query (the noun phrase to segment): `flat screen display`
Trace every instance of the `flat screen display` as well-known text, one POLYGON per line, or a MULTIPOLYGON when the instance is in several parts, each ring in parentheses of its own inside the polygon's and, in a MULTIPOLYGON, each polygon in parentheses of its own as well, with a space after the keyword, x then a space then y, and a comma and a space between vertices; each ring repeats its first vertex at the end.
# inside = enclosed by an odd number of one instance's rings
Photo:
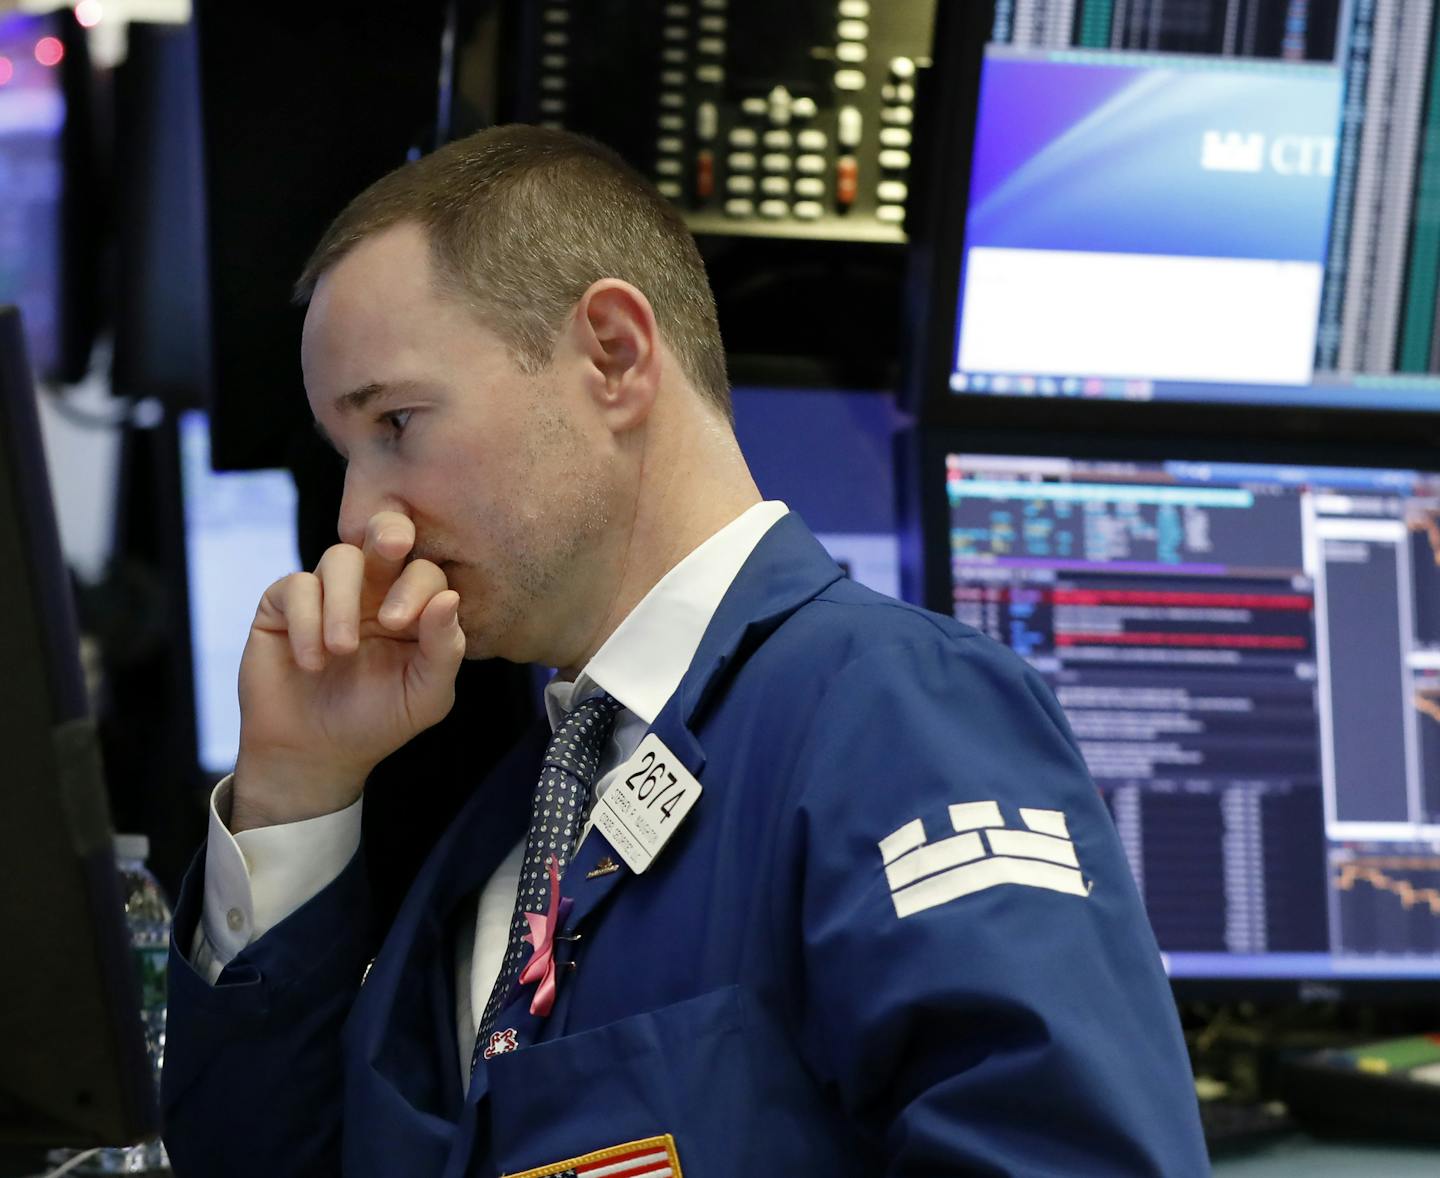
POLYGON ((288 471, 270 470, 217 473, 211 468, 209 422, 205 413, 191 410, 180 417, 181 470, 197 743, 200 765, 206 772, 221 776, 232 771, 239 743, 240 718, 237 689, 240 661, 258 603, 268 585, 299 568, 295 487, 288 471))
POLYGON ((1198 978, 1440 978, 1440 472, 1198 462, 1103 461, 952 452, 944 458, 951 613, 1016 650, 1046 677, 1064 708, 1089 768, 1112 813, 1171 975, 1198 978))
POLYGON ((1183 6, 1021 5, 1000 0, 982 68, 973 134, 969 174, 956 180, 953 220, 963 222, 954 325, 940 333, 950 351, 950 394, 1422 411, 1440 410, 1440 218, 1440 157, 1426 147, 1440 130, 1440 71, 1432 8, 1424 5, 1239 5, 1203 2, 1183 6))
POLYGON ((902 423, 892 394, 831 389, 739 387, 732 390, 736 436, 762 496, 783 501, 809 525, 832 558, 857 582, 891 597, 901 597, 900 547, 895 516, 893 436, 902 423))

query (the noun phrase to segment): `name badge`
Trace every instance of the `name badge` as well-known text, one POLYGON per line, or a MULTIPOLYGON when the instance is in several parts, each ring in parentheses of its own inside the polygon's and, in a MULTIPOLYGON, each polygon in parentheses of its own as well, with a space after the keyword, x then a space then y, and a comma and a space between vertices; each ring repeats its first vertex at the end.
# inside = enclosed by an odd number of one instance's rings
POLYGON ((594 824, 637 875, 644 872, 692 808, 702 791, 701 785, 654 733, 645 736, 631 758, 620 767, 617 777, 601 797, 593 813, 594 824))

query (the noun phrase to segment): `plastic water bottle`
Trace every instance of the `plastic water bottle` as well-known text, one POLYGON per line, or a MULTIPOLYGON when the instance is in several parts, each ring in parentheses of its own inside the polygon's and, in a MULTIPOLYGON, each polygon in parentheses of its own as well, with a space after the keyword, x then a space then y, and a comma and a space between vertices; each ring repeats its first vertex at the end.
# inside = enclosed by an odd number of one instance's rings
MULTIPOLYGON (((160 885, 146 865, 150 848, 147 836, 120 834, 115 836, 115 852, 140 997, 142 1021, 153 1080, 157 1091, 164 1058, 167 997, 166 972, 172 913, 160 885)), ((48 1152, 47 1163, 70 1175, 129 1174, 134 1175, 171 1174, 164 1144, 157 1140, 130 1145, 89 1150, 57 1149, 48 1152)))
MULTIPOLYGON (((172 913, 160 885, 146 865, 150 845, 145 835, 118 834, 115 839, 115 851, 136 971, 147 1050, 157 1091, 164 1058, 167 995, 166 972, 172 913)), ((155 1170, 168 1171, 168 1160, 162 1143, 158 1140, 125 1147, 106 1148, 86 1162, 83 1173, 144 1173, 155 1170)))

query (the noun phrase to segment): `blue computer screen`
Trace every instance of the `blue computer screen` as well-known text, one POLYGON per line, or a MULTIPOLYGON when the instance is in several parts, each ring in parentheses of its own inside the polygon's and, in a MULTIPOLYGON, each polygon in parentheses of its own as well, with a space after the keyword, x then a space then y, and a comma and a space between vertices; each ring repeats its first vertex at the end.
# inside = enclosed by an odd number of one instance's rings
POLYGON ((983 63, 959 270, 949 383, 954 394, 1301 405, 1381 409, 1440 410, 1440 347, 1437 343, 1440 224, 1429 211, 1440 197, 1440 161, 1426 147, 1440 123, 1440 66, 1427 27, 1397 27, 1398 14, 1374 5, 1343 6, 1324 28, 1319 14, 1306 15, 1272 44, 1225 23, 1226 6, 1195 5, 1146 23, 1118 6, 1106 20, 1014 28, 1020 9, 1000 3, 995 36, 983 63), (1162 51, 1165 45, 1195 45, 1195 52, 1162 51))
POLYGON ((736 435, 761 495, 783 501, 806 522, 829 553, 854 580, 888 596, 901 597, 900 552, 894 501, 893 437, 902 422, 891 393, 820 389, 739 387, 732 391, 736 435))
POLYGON ((1114 817, 1170 972, 1175 977, 1440 977, 1440 474, 1413 471, 1193 462, 1124 462, 951 453, 945 463, 953 615, 1013 647, 1045 676, 1065 710, 1089 768, 1114 817))
POLYGON ((240 717, 237 688, 241 657, 260 598, 268 585, 299 568, 295 489, 289 471, 214 472, 211 467, 208 417, 193 410, 180 415, 182 489, 197 741, 200 766, 209 773, 224 774, 232 770, 239 743, 240 717))

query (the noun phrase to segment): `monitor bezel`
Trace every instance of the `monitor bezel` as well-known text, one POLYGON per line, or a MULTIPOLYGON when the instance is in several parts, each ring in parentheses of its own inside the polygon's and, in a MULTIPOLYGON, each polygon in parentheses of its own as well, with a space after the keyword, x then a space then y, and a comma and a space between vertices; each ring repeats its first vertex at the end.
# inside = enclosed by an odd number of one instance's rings
POLYGON ((122 1144, 153 1134, 159 1127, 158 1107, 140 1019, 140 998, 119 880, 96 736, 80 667, 77 623, 53 508, 31 372, 17 309, 0 305, 0 541, 9 567, 21 569, 0 591, 11 627, 5 685, 0 687, 12 773, 5 792, 5 822, 0 824, 0 847, 12 876, 27 885, 0 898, 0 910, 22 956, 44 964, 14 974, 3 988, 7 1033, 18 1041, 5 1067, 7 1092, 0 1093, 0 1144, 122 1144), (20 1025, 44 1027, 43 1046, 27 1054, 34 1040, 14 1033, 20 1025), (36 933, 35 954, 25 954, 26 932, 36 933))

